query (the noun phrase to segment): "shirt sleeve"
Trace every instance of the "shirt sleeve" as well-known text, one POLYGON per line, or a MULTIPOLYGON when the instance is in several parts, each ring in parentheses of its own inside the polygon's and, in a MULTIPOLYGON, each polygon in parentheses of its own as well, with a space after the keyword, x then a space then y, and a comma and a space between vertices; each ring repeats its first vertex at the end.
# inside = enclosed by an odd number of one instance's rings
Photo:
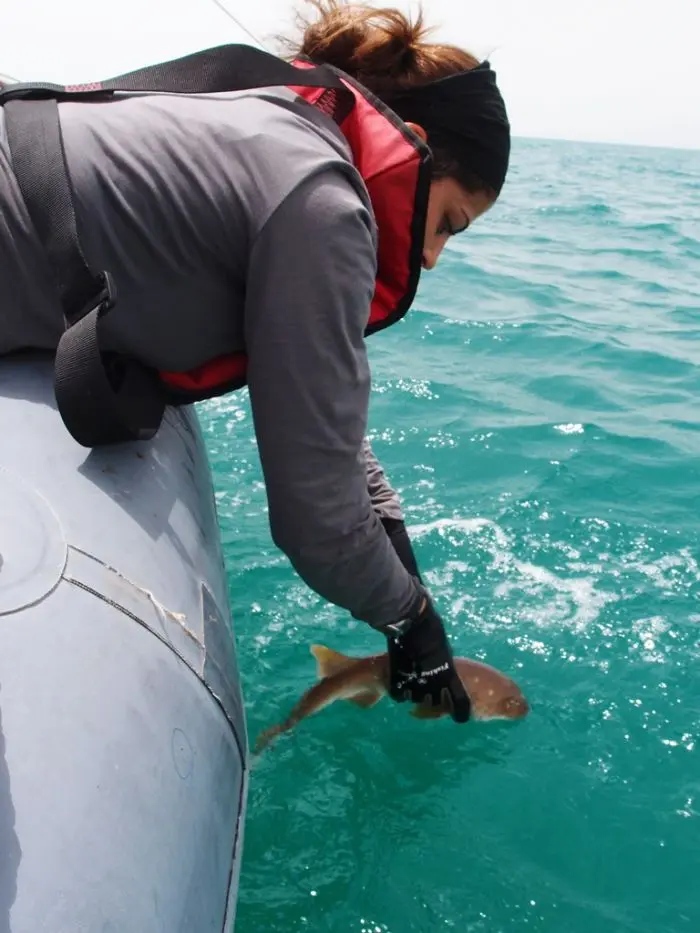
POLYGON ((366 463, 367 482, 368 490, 373 509, 381 519, 387 519, 403 521, 403 512, 398 494, 389 482, 383 469, 373 452, 369 440, 365 438, 363 446, 366 463))
POLYGON ((377 274, 373 216, 348 177, 331 169, 304 181, 283 201, 258 234, 251 250, 246 287, 245 336, 248 359, 248 382, 255 431, 268 502, 270 530, 275 544, 285 553, 300 576, 318 594, 376 628, 400 618, 414 607, 419 593, 394 551, 369 498, 365 441, 371 376, 363 337, 377 274))

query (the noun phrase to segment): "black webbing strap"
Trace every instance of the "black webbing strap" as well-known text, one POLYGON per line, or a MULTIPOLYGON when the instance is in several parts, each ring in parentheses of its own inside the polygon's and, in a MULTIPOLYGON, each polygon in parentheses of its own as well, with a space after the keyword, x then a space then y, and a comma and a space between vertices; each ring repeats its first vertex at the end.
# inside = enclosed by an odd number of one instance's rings
POLYGON ((164 394, 156 374, 137 361, 102 356, 98 341, 98 326, 101 316, 114 305, 114 289, 107 273, 95 275, 90 271, 80 247, 69 181, 65 168, 57 102, 52 99, 37 100, 12 100, 5 105, 7 134, 15 173, 28 211, 47 253, 57 286, 67 327, 60 339, 55 356, 54 387, 58 410, 68 430, 77 441, 87 447, 152 437, 159 427, 165 408, 164 394))
POLYGON ((323 66, 303 70, 256 48, 244 45, 226 45, 198 52, 182 58, 140 69, 102 82, 72 86, 41 83, 11 84, 0 91, 0 105, 5 107, 6 129, 15 175, 34 226, 48 254, 61 300, 66 326, 57 349, 55 363, 55 393, 59 411, 68 430, 79 443, 87 447, 153 437, 161 422, 166 402, 165 391, 155 371, 130 358, 100 351, 98 333, 100 319, 116 304, 115 289, 108 272, 94 273, 88 267, 80 245, 61 133, 57 101, 103 98, 117 91, 181 93, 185 94, 212 93, 284 85, 326 88, 336 93, 335 119, 342 120, 353 106, 353 97, 331 68, 323 66))

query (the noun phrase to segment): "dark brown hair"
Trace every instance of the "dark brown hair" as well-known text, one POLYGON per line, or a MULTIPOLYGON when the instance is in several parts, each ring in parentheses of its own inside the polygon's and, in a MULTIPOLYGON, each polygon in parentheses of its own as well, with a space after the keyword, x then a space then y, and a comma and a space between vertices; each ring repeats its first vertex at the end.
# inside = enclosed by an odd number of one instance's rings
MULTIPOLYGON (((347 0, 305 0, 319 15, 311 22, 297 12, 297 23, 301 31, 301 41, 297 42, 282 37, 281 41, 288 51, 290 60, 302 55, 319 64, 330 64, 349 75, 386 103, 393 94, 477 67, 480 61, 468 52, 453 45, 427 42, 422 9, 413 22, 403 12, 392 8, 376 8, 363 3, 354 3, 347 0)), ((496 196, 489 186, 459 163, 449 152, 449 145, 427 125, 426 130, 434 161, 433 178, 453 177, 467 190, 496 196)))

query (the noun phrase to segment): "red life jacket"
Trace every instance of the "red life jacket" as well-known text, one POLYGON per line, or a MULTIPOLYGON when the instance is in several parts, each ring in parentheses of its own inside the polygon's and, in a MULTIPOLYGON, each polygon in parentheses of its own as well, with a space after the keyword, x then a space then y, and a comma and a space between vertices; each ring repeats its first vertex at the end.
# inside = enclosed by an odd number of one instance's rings
MULTIPOLYGON (((367 187, 379 233, 377 276, 365 334, 369 335, 394 323, 404 316, 413 300, 420 275, 431 163, 429 150, 389 108, 344 73, 338 73, 355 97, 353 109, 339 121, 339 126, 351 149, 354 164, 367 187)), ((222 355, 186 372, 160 371, 159 375, 173 402, 196 401, 223 394, 246 385, 247 356, 243 351, 222 355)), ((320 88, 291 87, 299 96, 330 115, 335 117, 336 90, 320 88)), ((312 67, 308 62, 295 61, 296 68, 312 67)))

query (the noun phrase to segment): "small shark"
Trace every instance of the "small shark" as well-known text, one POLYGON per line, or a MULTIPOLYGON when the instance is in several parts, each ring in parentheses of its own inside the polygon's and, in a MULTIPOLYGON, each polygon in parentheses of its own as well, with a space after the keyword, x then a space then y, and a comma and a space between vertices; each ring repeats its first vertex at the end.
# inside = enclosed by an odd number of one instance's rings
MULTIPOLYGON (((254 753, 259 754, 277 736, 292 729, 301 721, 340 699, 347 700, 363 708, 373 707, 389 691, 389 662, 387 653, 364 657, 350 657, 321 645, 311 645, 310 650, 317 662, 318 681, 304 693, 285 721, 264 731, 257 740, 254 753)), ((488 664, 457 656, 454 664, 471 701, 471 718, 475 720, 507 719, 514 720, 524 718, 529 712, 528 702, 515 682, 488 664)), ((436 719, 448 714, 448 710, 442 706, 414 705, 411 714, 418 719, 436 719)))

